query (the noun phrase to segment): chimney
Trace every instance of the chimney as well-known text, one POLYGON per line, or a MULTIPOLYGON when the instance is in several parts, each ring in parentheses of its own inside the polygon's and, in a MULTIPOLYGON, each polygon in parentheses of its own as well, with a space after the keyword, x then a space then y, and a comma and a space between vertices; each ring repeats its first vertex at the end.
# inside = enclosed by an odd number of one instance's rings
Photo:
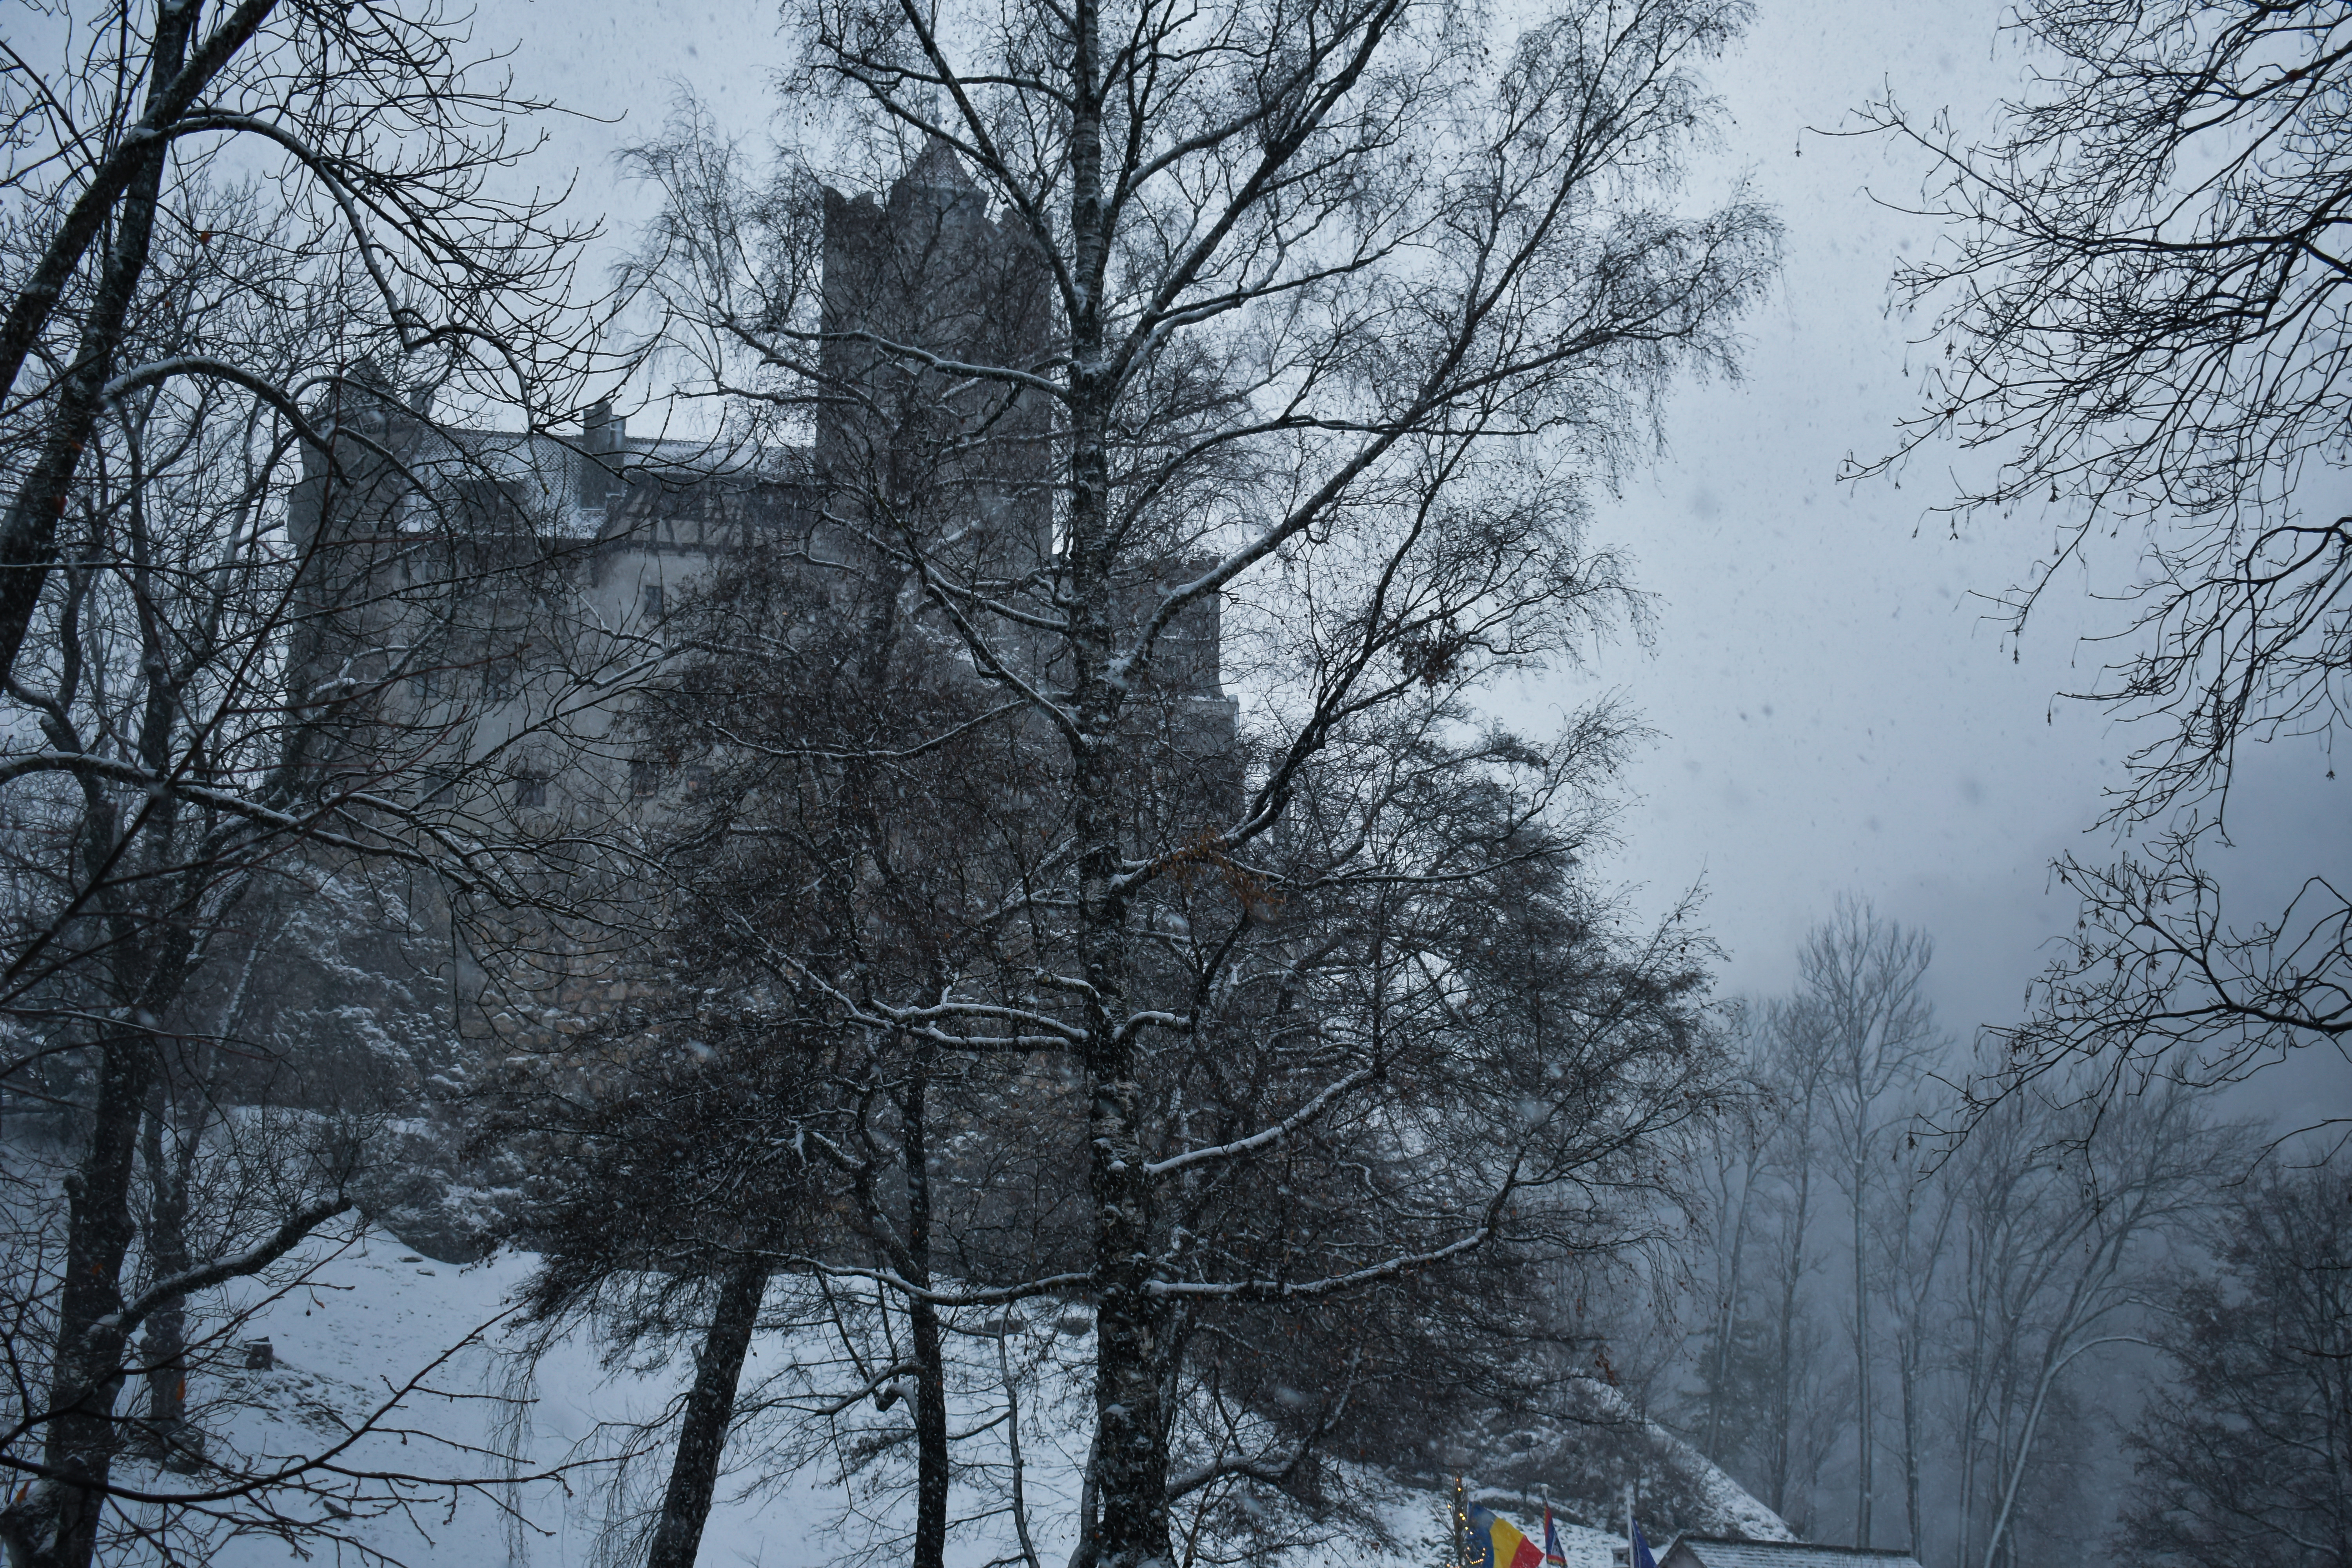
POLYGON ((585 411, 583 420, 583 447, 587 458, 578 467, 579 505, 596 511, 605 508, 610 492, 625 488, 625 482, 620 476, 620 457, 625 447, 625 420, 614 413, 610 398, 600 398, 585 411))
POLYGON ((601 398, 588 408, 583 417, 584 447, 589 453, 599 456, 608 456, 622 451, 625 439, 625 419, 614 414, 610 398, 601 398))

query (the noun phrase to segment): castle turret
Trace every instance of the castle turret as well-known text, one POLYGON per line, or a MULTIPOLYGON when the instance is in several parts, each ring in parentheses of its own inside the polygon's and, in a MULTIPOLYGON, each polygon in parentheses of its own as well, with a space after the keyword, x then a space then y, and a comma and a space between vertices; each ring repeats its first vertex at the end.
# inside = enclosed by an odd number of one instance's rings
POLYGON ((814 457, 819 478, 837 498, 856 497, 880 527, 964 535, 975 510, 986 518, 995 551, 1035 560, 1050 547, 1048 413, 1043 397, 973 370, 1033 367, 1046 354, 1051 334, 1045 271, 1026 234, 1013 223, 991 218, 984 196, 949 146, 933 141, 892 186, 885 202, 826 191, 823 318, 827 404, 817 423, 814 457))

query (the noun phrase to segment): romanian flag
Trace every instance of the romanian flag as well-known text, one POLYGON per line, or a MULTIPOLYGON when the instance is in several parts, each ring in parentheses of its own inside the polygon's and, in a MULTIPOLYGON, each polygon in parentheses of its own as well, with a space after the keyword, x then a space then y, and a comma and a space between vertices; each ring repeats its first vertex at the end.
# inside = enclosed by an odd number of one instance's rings
POLYGON ((1566 1561, 1551 1511, 1547 1502, 1545 1509, 1544 1526, 1544 1547, 1543 1561, 1546 1568, 1566 1568, 1566 1561))
POLYGON ((1463 1568, 1543 1568, 1545 1554, 1513 1525, 1481 1506, 1469 1503, 1465 1511, 1468 1528, 1463 1568))

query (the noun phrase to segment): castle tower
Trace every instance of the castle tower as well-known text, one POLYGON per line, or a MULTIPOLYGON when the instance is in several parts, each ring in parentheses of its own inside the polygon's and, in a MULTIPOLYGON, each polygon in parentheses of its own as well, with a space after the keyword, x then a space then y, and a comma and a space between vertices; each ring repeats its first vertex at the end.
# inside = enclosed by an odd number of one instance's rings
POLYGON ((815 424, 814 470, 835 507, 850 509, 878 532, 902 532, 929 543, 952 535, 971 537, 956 568, 992 575, 1031 568, 1051 552, 1050 411, 1046 399, 949 366, 1032 368, 1048 353, 1051 333, 1046 273, 1027 237, 1013 221, 991 218, 982 194, 948 145, 934 141, 890 189, 886 201, 824 192, 824 331, 823 366, 827 401, 815 424), (975 536, 968 527, 976 511, 990 523, 975 536))

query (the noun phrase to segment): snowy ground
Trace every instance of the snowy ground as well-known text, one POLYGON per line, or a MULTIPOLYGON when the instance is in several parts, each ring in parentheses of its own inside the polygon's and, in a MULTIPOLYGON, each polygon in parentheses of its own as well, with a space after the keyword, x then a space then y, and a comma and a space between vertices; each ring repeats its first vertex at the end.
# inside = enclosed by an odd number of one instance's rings
MULTIPOLYGON (((360 1438, 341 1458, 348 1469, 454 1479, 505 1475, 503 1454, 519 1454, 525 1473, 577 1465, 569 1475, 494 1489, 415 1487, 404 1505, 386 1506, 383 1483, 355 1479, 285 1504, 284 1522, 325 1525, 328 1535, 214 1531, 220 1563, 238 1568, 298 1560, 509 1568, 598 1563, 614 1500, 656 1493, 668 1455, 654 1451, 618 1479, 609 1458, 626 1423, 655 1417, 682 1387, 684 1367, 607 1369, 583 1335, 552 1349, 526 1388, 509 1307, 534 1260, 510 1253, 467 1268, 425 1259, 379 1230, 307 1259, 299 1285, 276 1292, 247 1284, 236 1339, 269 1338, 277 1363, 270 1372, 226 1371, 200 1379, 191 1396, 222 1405, 211 1421, 251 1460, 320 1454, 404 1384, 418 1382, 383 1430, 360 1438)), ((812 1568, 894 1560, 903 1552, 904 1496, 863 1481, 844 1485, 831 1463, 811 1463, 763 1482, 749 1470, 725 1478, 700 1552, 703 1565, 812 1568)), ((1065 1534, 1083 1455, 1060 1439, 1083 1400, 1082 1354, 1069 1354, 1024 1396, 1023 1479, 1038 1559, 1049 1568, 1066 1563, 1072 1542, 1065 1534)), ((1001 1452, 958 1490, 950 1568, 983 1568, 1017 1560, 1018 1545, 1001 1504, 1009 1468, 1001 1452)), ((1448 1553, 1444 1499, 1397 1488, 1382 1507, 1395 1549, 1344 1552, 1360 1568, 1432 1568, 1448 1553)), ((1622 1538, 1563 1523, 1569 1568, 1608 1568, 1622 1538)), ((761 1333, 745 1373, 747 1386, 812 1350, 785 1333, 761 1333)), ((132 1517, 184 1551, 204 1521, 149 1506, 132 1517)), ((1727 1482, 1727 1503, 1758 1512, 1756 1535, 1780 1534, 1779 1522, 1727 1482)), ((117 1475, 125 1485, 186 1483, 128 1466, 117 1475)), ((1002 1438, 1002 1425, 960 1447, 972 1452, 1002 1438)), ((1297 1563, 1329 1555, 1328 1547, 1287 1554, 1297 1563)), ((1533 1537, 1540 1518, 1515 1519, 1533 1537)))

